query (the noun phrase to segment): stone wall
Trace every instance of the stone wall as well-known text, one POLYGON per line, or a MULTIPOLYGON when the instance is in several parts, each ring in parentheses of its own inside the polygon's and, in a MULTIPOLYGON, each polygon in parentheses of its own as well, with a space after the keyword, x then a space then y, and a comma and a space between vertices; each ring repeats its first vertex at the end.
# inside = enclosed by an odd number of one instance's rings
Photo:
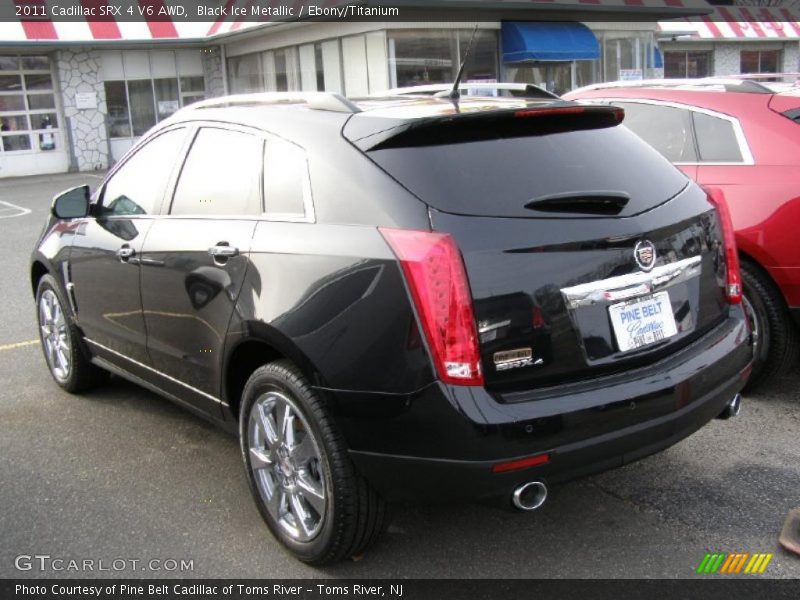
POLYGON ((741 66, 740 61, 740 52, 742 48, 742 44, 732 43, 718 43, 714 45, 713 68, 713 74, 718 76, 735 75, 740 73, 741 66))
POLYGON ((87 171, 108 169, 109 164, 109 149, 106 126, 107 107, 98 51, 85 49, 66 49, 56 52, 57 72, 71 150, 71 163, 70 170, 87 171), (76 94, 94 94, 96 99, 96 108, 78 108, 76 102, 76 94))
POLYGON ((787 73, 793 73, 800 72, 800 42, 793 45, 786 45, 783 55, 784 60, 783 71, 787 73))
POLYGON ((206 97, 211 98, 225 95, 225 91, 224 78, 222 64, 222 54, 220 46, 209 46, 202 49, 202 59, 205 83, 206 97))
POLYGON ((741 66, 740 51, 750 49, 782 49, 783 63, 780 67, 783 72, 797 72, 800 67, 800 42, 789 42, 784 44, 774 43, 755 44, 749 43, 718 43, 714 45, 714 75, 722 76, 739 74, 741 66))

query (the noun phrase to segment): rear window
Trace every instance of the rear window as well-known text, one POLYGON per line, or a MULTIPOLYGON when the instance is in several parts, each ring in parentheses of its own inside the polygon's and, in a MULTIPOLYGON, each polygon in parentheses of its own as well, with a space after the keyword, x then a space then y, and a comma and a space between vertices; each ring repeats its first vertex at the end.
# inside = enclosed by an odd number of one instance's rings
POLYGON ((574 197, 629 197, 619 216, 626 216, 640 213, 666 201, 679 193, 687 184, 687 179, 655 150, 623 126, 546 135, 414 147, 381 149, 367 152, 374 161, 426 203, 439 210, 466 215, 508 217, 544 217, 544 212, 527 206, 555 198, 574 197))
POLYGON ((623 107, 625 111, 625 125, 672 162, 695 162, 697 159, 692 131, 692 120, 690 111, 686 109, 659 105, 635 103, 614 102, 615 105, 623 107))
POLYGON ((743 162, 743 157, 734 130, 734 126, 730 121, 701 113, 695 112, 693 115, 700 158, 704 162, 743 162))

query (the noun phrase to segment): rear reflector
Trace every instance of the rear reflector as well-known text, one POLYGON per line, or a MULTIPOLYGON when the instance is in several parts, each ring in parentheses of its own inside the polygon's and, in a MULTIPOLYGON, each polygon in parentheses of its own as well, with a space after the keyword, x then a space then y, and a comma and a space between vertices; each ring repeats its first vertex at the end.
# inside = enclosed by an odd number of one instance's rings
POLYGON ((519 470, 536 466, 548 463, 550 460, 550 454, 542 454, 540 455, 534 456, 507 462, 499 463, 492 466, 492 473, 500 473, 519 470))
POLYGON ((726 267, 726 296, 729 304, 739 304, 742 300, 742 282, 738 254, 735 239, 735 234, 729 209, 722 190, 715 187, 705 187, 708 199, 716 208, 722 230, 725 247, 726 267))
POLYGON ((460 253, 452 237, 447 234, 433 232, 379 228, 381 233, 399 260, 416 308, 425 337, 440 379, 447 384, 482 386, 484 382, 481 370, 477 332, 467 278, 460 253))

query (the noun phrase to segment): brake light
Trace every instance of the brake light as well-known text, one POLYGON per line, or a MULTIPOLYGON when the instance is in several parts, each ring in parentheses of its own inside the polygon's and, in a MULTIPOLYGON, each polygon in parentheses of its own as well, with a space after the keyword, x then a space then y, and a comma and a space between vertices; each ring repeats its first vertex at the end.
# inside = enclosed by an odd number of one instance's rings
POLYGON ((518 118, 529 117, 547 116, 557 114, 580 114, 585 112, 585 108, 582 106, 568 106, 566 107, 545 108, 531 109, 525 109, 519 110, 514 113, 514 116, 518 118))
POLYGON ((609 117, 614 124, 619 124, 624 120, 625 112, 621 107, 611 106, 594 106, 590 107, 582 106, 559 106, 547 108, 536 108, 516 110, 514 113, 515 118, 539 117, 574 114, 591 114, 598 118, 603 117, 609 117))
POLYGON ((726 296, 729 304, 739 304, 742 300, 742 282, 738 254, 736 246, 734 229, 729 209, 722 190, 714 186, 705 188, 709 201, 716 207, 722 229, 725 247, 726 265, 726 296))
POLYGON ((443 382, 459 385, 481 386, 484 382, 480 364, 480 354, 471 296, 463 263, 458 247, 450 235, 442 233, 384 228, 378 228, 381 233, 399 260, 422 326, 439 377, 443 382))

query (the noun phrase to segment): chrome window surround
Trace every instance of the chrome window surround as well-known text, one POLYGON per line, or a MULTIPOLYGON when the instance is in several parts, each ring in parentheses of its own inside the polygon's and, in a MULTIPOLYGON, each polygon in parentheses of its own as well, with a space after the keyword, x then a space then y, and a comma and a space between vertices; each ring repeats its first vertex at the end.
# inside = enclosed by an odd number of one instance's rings
POLYGON ((743 161, 716 161, 674 162, 675 166, 753 166, 755 162, 741 124, 738 118, 715 111, 683 103, 638 98, 618 97, 604 97, 602 98, 593 98, 579 99, 580 102, 589 102, 612 103, 616 102, 662 106, 690 111, 721 119, 731 123, 743 161))

